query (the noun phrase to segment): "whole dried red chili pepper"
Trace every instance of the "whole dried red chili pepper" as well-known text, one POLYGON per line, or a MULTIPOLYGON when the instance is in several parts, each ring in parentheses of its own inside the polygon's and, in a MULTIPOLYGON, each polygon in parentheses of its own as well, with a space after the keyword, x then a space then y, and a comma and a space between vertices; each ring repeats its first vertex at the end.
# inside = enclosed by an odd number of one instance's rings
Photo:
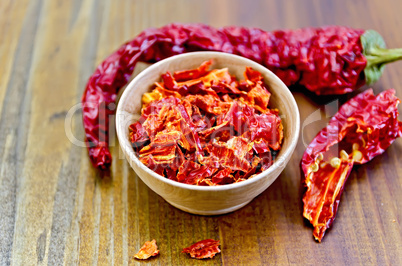
POLYGON ((367 83, 372 83, 380 77, 385 63, 400 59, 402 54, 400 50, 387 50, 382 38, 375 32, 336 26, 267 32, 260 29, 230 26, 219 29, 200 24, 187 25, 177 24, 171 24, 157 29, 147 29, 132 40, 122 45, 118 50, 103 61, 89 79, 82 98, 83 108, 83 120, 90 157, 94 166, 104 170, 111 164, 111 157, 108 147, 108 138, 109 116, 115 112, 109 105, 115 102, 117 93, 128 81, 138 61, 151 63, 178 54, 194 51, 220 51, 240 55, 251 59, 266 66, 282 79, 286 85, 300 84, 316 94, 341 94, 349 92, 367 83))
POLYGON ((303 197, 304 207, 303 216, 309 220, 314 227, 314 238, 321 242, 326 230, 333 224, 343 189, 354 164, 364 164, 385 151, 397 137, 402 137, 402 122, 398 120, 398 109, 399 99, 394 95, 395 91, 391 89, 383 92, 375 96, 370 88, 353 98, 343 105, 325 128, 320 131, 306 149, 301 162, 301 166, 304 173, 303 182, 307 189, 303 197))

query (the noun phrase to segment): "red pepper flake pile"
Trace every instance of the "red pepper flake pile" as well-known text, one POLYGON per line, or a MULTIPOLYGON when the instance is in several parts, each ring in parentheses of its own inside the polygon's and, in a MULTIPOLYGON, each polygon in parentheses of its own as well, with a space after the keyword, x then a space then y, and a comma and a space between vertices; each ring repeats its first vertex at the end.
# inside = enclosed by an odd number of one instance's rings
POLYGON ((283 128, 278 109, 268 109, 270 94, 261 74, 247 66, 244 74, 245 80, 239 81, 234 77, 230 75, 227 68, 208 70, 213 61, 206 61, 198 69, 179 71, 172 74, 168 72, 162 76, 162 82, 155 82, 155 88, 150 92, 144 94, 142 100, 143 104, 140 120, 130 126, 130 140, 141 162, 157 173, 169 179, 188 184, 208 186, 228 184, 243 181, 269 168, 272 163, 274 155, 280 150, 283 138, 283 128))
POLYGON ((219 248, 220 242, 219 240, 207 239, 198 242, 188 247, 183 249, 182 253, 188 253, 193 258, 200 259, 213 258, 216 254, 221 252, 219 248))
POLYGON ((153 256, 155 256, 159 254, 159 252, 158 248, 156 244, 156 240, 155 239, 151 241, 146 241, 139 251, 134 257, 138 259, 142 259, 144 260, 149 258, 153 256))
POLYGON ((353 98, 343 105, 325 128, 320 131, 306 149, 301 162, 302 169, 304 173, 303 182, 307 189, 303 197, 304 207, 303 216, 309 220, 314 227, 313 235, 320 243, 326 230, 333 224, 343 189, 354 164, 363 164, 368 162, 378 155, 383 153, 393 142, 397 138, 402 136, 402 122, 398 120, 398 111, 397 107, 400 101, 395 95, 395 91, 391 89, 383 92, 375 96, 371 88, 353 98))

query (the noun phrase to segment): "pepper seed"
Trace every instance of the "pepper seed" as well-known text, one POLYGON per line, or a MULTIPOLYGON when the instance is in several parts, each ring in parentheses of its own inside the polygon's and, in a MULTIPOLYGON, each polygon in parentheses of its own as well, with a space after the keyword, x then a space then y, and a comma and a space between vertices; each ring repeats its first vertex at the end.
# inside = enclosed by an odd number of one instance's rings
POLYGON ((339 168, 341 163, 341 160, 337 157, 333 157, 335 158, 332 158, 330 162, 331 166, 335 168, 339 168))
POLYGON ((319 167, 316 161, 315 163, 311 165, 311 171, 313 172, 317 172, 319 168, 319 167))
POLYGON ((352 148, 354 150, 358 150, 359 148, 359 144, 357 143, 353 143, 352 148))
POLYGON ((340 158, 346 160, 350 157, 349 156, 348 154, 345 150, 341 150, 340 153, 340 158))
POLYGON ((353 153, 353 160, 356 161, 360 161, 363 157, 362 153, 360 151, 356 150, 354 150, 353 153))

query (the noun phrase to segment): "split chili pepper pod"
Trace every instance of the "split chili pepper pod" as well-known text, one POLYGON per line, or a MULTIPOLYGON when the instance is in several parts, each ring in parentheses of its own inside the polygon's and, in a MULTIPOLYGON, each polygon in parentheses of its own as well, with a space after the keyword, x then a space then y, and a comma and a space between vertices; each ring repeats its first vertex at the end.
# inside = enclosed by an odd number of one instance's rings
POLYGON ((231 26, 218 29, 202 24, 170 24, 163 27, 147 29, 130 41, 124 44, 100 64, 88 81, 82 99, 83 107, 83 121, 90 157, 93 165, 101 169, 109 168, 111 156, 107 147, 108 139, 109 115, 113 114, 115 110, 107 110, 105 114, 100 107, 115 102, 117 93, 128 82, 138 61, 152 63, 174 55, 195 51, 219 51, 239 55, 255 61, 265 66, 278 76, 287 86, 300 85, 318 95, 344 94, 355 90, 362 86, 376 81, 380 76, 386 63, 401 59, 402 50, 396 49, 386 50, 384 42, 377 32, 338 26, 330 26, 318 28, 306 28, 295 30, 281 30, 268 32, 257 28, 251 28, 231 26))
POLYGON ((397 138, 402 136, 402 122, 398 120, 398 111, 397 107, 400 101, 395 95, 395 91, 390 89, 375 96, 370 88, 359 94, 341 106, 339 110, 330 120, 327 126, 321 130, 308 146, 302 158, 301 165, 303 173, 302 181, 306 189, 303 199, 304 206, 303 215, 314 227, 313 236, 320 243, 327 229, 331 226, 335 218, 344 186, 354 165, 367 163, 376 156, 383 153, 397 138))

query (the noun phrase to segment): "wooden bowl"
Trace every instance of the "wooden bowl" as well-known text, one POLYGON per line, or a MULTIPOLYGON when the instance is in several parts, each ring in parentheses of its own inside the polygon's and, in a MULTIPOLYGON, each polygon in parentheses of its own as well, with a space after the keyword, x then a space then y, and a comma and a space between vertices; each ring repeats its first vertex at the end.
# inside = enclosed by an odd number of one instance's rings
POLYGON ((117 108, 116 119, 117 134, 122 150, 131 166, 145 184, 172 205, 186 212, 203 215, 218 215, 234 211, 246 205, 254 198, 268 188, 276 179, 285 167, 294 151, 299 136, 300 124, 298 107, 290 91, 278 77, 269 70, 258 63, 242 57, 230 54, 217 52, 194 52, 171 57, 152 65, 143 71, 130 82, 122 95, 117 108), (270 107, 279 108, 284 130, 284 138, 283 145, 273 165, 263 172, 245 181, 233 184, 209 187, 184 184, 170 180, 155 173, 139 161, 132 148, 129 138, 128 126, 139 118, 141 107, 141 98, 143 94, 151 89, 155 81, 160 81, 161 75, 168 71, 172 72, 180 70, 196 68, 203 62, 213 58, 211 69, 228 67, 230 73, 242 80, 246 65, 249 66, 261 73, 271 93, 270 107))

